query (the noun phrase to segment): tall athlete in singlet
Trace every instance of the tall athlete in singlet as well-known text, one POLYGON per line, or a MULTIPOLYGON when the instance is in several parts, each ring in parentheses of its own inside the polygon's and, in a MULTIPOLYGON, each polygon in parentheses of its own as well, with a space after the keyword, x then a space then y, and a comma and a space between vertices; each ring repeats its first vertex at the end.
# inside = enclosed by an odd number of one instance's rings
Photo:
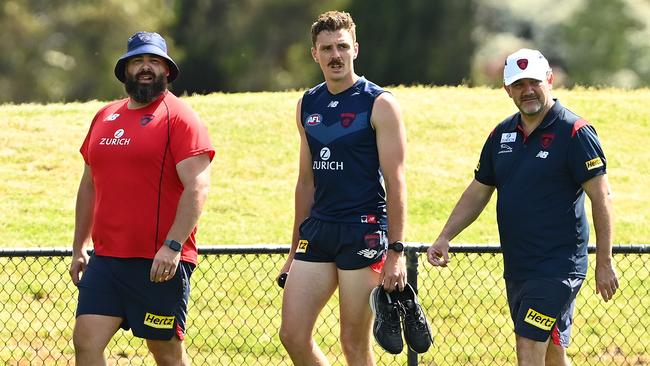
POLYGON ((349 14, 331 11, 320 15, 312 27, 312 56, 322 69, 325 82, 307 91, 297 105, 296 120, 301 139, 299 173, 295 196, 295 216, 291 250, 281 272, 289 272, 284 292, 280 337, 294 363, 302 365, 328 365, 328 361, 311 336, 318 315, 338 286, 340 301, 341 342, 344 355, 349 365, 375 365, 370 339, 372 315, 368 302, 370 291, 382 282, 387 291, 405 288, 405 265, 402 252, 387 250, 388 244, 402 241, 406 214, 406 188, 404 175, 405 133, 398 104, 393 96, 354 72, 353 61, 358 55, 354 24, 349 14))

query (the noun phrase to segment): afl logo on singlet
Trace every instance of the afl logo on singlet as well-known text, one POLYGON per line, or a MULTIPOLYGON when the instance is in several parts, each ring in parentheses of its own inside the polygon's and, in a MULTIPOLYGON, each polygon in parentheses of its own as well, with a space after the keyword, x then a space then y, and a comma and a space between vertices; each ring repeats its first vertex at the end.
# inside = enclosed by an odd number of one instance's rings
POLYGON ((319 124, 322 120, 322 116, 319 114, 313 114, 309 116, 308 116, 306 120, 306 124, 310 126, 314 126, 319 124))

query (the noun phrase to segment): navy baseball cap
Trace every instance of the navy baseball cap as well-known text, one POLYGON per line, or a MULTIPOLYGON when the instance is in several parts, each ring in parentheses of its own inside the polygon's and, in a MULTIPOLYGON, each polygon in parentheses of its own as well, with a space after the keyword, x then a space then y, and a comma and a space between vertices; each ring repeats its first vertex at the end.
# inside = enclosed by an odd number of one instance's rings
POLYGON ((136 33, 129 38, 127 42, 127 52, 118 59, 114 71, 115 75, 121 82, 125 83, 125 66, 128 59, 134 56, 145 54, 150 54, 159 56, 165 59, 169 68, 169 74, 167 78, 168 82, 173 82, 179 74, 179 68, 167 53, 167 46, 163 37, 157 33, 140 31, 136 33))

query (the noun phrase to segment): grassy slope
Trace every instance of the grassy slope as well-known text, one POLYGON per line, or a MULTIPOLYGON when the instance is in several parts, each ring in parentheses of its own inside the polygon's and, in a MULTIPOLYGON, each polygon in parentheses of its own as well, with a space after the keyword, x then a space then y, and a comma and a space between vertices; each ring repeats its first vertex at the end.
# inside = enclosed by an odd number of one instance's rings
MULTIPOLYGON (((200 222, 199 241, 204 244, 263 243, 288 243, 293 213, 293 189, 296 177, 298 140, 294 119, 295 104, 300 92, 276 93, 216 94, 185 98, 198 112, 208 126, 217 152, 212 171, 213 184, 208 204, 200 222)), ((83 162, 78 150, 94 113, 103 102, 42 105, 0 105, 0 233, 6 247, 67 246, 71 241, 74 219, 74 202, 83 162)), ((485 138, 495 124, 514 111, 514 107, 503 91, 484 88, 399 88, 392 89, 402 106, 408 133, 409 149, 407 173, 409 192, 409 221, 407 236, 408 241, 430 242, 441 228, 459 196, 472 178, 472 171, 485 138)), ((556 94, 566 106, 589 120, 598 130, 608 158, 610 179, 615 196, 616 224, 615 243, 650 243, 650 228, 646 224, 650 215, 650 194, 645 190, 650 184, 650 151, 646 145, 650 138, 650 118, 646 107, 650 91, 583 90, 558 90, 556 94)), ((495 230, 494 198, 483 215, 454 242, 460 243, 497 243, 499 238, 495 230)))

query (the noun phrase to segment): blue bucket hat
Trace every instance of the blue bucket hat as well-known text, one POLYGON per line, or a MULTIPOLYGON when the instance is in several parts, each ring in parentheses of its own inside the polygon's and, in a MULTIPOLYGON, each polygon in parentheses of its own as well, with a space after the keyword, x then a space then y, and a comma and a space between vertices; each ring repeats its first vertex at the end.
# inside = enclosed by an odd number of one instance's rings
POLYGON ((179 69, 175 62, 167 54, 167 46, 164 38, 157 33, 151 32, 137 32, 128 39, 127 44, 127 52, 118 59, 114 71, 115 75, 121 82, 125 83, 125 66, 128 59, 134 56, 145 54, 151 54, 159 56, 165 59, 169 68, 169 74, 167 78, 168 82, 173 82, 179 74, 179 69))

